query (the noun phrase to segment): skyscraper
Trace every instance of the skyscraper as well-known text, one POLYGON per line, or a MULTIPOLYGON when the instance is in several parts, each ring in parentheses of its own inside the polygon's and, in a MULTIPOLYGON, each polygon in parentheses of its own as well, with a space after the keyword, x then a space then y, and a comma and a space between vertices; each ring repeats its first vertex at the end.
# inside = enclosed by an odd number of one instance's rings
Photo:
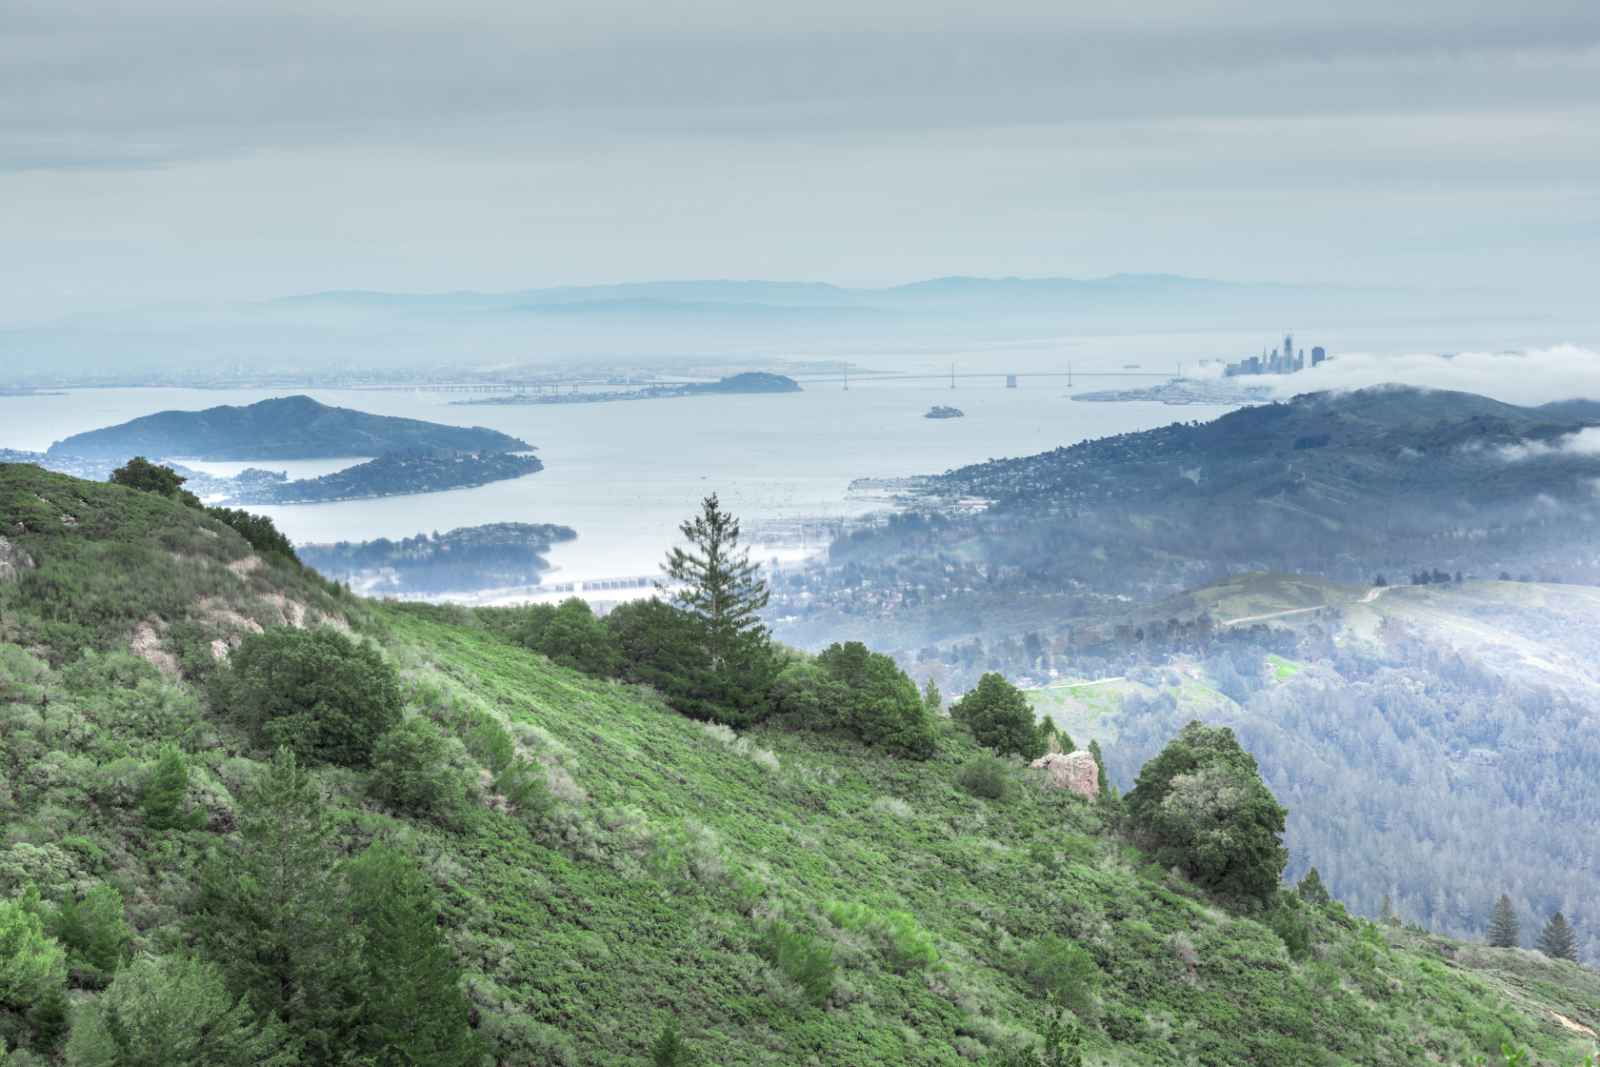
POLYGON ((1311 366, 1314 368, 1326 359, 1326 353, 1324 348, 1320 346, 1314 346, 1311 351, 1311 366))

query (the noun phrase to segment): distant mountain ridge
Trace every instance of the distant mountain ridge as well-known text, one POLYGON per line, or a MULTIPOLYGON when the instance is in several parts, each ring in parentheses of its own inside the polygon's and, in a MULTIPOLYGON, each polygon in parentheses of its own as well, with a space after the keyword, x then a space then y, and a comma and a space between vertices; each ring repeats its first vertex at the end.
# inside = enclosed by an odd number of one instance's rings
POLYGON ((441 449, 468 452, 531 451, 530 444, 495 430, 479 427, 456 427, 407 418, 377 415, 325 405, 305 395, 267 399, 247 406, 220 406, 198 411, 164 411, 112 426, 70 436, 51 445, 47 455, 121 460, 137 454, 155 458, 191 458, 203 460, 281 460, 383 455, 390 452, 441 449))

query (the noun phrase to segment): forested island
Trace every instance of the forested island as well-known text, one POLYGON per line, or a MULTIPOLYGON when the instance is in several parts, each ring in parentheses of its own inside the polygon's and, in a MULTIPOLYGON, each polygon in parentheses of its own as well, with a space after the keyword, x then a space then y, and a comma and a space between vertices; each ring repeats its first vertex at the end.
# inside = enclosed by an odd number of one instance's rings
POLYGON ((458 593, 535 585, 550 566, 545 555, 554 544, 574 540, 578 534, 569 527, 549 524, 495 523, 403 538, 302 545, 295 550, 300 559, 325 577, 346 583, 368 595, 400 595, 458 593))
POLYGON ((123 462, 135 454, 158 459, 187 458, 206 460, 287 460, 381 455, 388 452, 439 449, 478 453, 528 451, 530 444, 500 432, 480 427, 465 428, 407 418, 377 415, 325 405, 305 395, 268 399, 246 406, 220 406, 199 411, 163 411, 113 426, 70 436, 51 445, 47 455, 123 462))
POLYGON ((465 452, 443 448, 392 452, 360 464, 317 478, 290 481, 272 477, 268 472, 250 470, 239 476, 243 487, 235 489, 226 502, 233 504, 299 504, 425 493, 473 487, 532 474, 544 469, 541 461, 533 455, 504 452, 465 452))
POLYGON ((495 405, 580 404, 668 398, 701 395, 764 394, 800 392, 802 388, 795 380, 783 375, 764 372, 745 372, 721 378, 714 382, 660 384, 625 390, 620 389, 540 393, 520 393, 453 402, 462 406, 495 405))
POLYGON ((942 405, 933 405, 925 415, 926 419, 938 420, 964 417, 964 412, 952 406, 942 405))

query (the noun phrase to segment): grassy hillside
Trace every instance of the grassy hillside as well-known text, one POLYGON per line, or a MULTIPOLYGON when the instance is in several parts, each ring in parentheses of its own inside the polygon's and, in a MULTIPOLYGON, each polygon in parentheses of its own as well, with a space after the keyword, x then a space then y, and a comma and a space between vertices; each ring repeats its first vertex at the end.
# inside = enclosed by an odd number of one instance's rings
POLYGON ((447 826, 399 817, 368 797, 366 772, 331 767, 317 773, 338 812, 340 851, 385 838, 419 859, 443 899, 443 921, 495 1063, 638 1065, 669 1018, 706 1064, 956 1064, 985 1059, 1040 1030, 1052 990, 1085 1027, 1087 1064, 1467 1064, 1514 1041, 1546 1064, 1577 1064, 1600 1027, 1600 978, 1521 950, 1492 950, 1349 918, 1338 905, 1292 909, 1287 927, 1230 914, 1123 842, 1098 806, 1040 786, 1015 764, 1003 800, 976 799, 957 785, 959 769, 980 752, 947 722, 931 762, 891 760, 845 740, 762 728, 741 736, 677 716, 649 691, 572 674, 500 638, 468 611, 386 605, 346 598, 288 563, 256 563, 233 531, 168 500, 15 467, 0 468, 0 523, 11 568, 0 586, 6 644, 0 648, 0 897, 16 898, 31 884, 53 903, 106 883, 120 890, 137 951, 172 951, 193 942, 187 915, 201 856, 233 833, 240 794, 267 759, 208 697, 211 643, 265 622, 345 625, 373 641, 403 676, 406 710, 455 734, 449 760, 477 772, 470 734, 487 720, 501 724, 546 780, 545 801, 514 811, 483 773, 468 815, 447 826), (164 741, 181 743, 195 769, 187 798, 205 817, 195 829, 152 832, 135 801, 164 741))

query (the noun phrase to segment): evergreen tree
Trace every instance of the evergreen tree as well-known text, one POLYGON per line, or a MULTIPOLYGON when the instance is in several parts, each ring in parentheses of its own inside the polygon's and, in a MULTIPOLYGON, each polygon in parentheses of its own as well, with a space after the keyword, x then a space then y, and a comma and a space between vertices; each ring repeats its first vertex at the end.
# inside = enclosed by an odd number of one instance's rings
POLYGON ((1575 933, 1561 912, 1557 911, 1548 921, 1542 931, 1537 946, 1542 953, 1551 958, 1577 961, 1577 950, 1575 933))
POLYGON ((1287 813, 1262 782, 1255 759, 1240 746, 1230 728, 1207 726, 1194 720, 1140 771, 1135 788, 1125 800, 1133 828, 1161 866, 1176 865, 1200 886, 1243 905, 1258 907, 1269 903, 1276 894, 1287 854, 1281 843, 1287 813))
POLYGON ((65 1053, 68 1067, 293 1067, 300 1062, 298 1046, 276 1019, 258 1020, 247 1001, 230 996, 219 973, 209 965, 191 958, 142 958, 118 973, 106 993, 86 1006, 76 1018, 65 1053))
POLYGON ((232 994, 247 996, 258 1011, 278 1016, 305 1044, 306 1063, 335 1063, 350 1049, 360 1005, 360 937, 345 915, 344 889, 331 852, 333 827, 316 781, 288 749, 280 749, 265 774, 244 796, 238 845, 214 853, 202 869, 194 922, 202 947, 222 969, 232 994))
POLYGON ((142 456, 135 456, 124 465, 114 470, 108 480, 113 483, 142 492, 149 492, 177 500, 191 507, 201 508, 201 502, 194 494, 181 488, 187 479, 177 474, 172 468, 152 463, 142 456))
POLYGON ((923 690, 922 697, 924 707, 930 716, 937 716, 943 708, 943 696, 932 676, 927 679, 923 690))
POLYGON ((133 930, 125 920, 123 895, 114 887, 103 883, 88 890, 82 900, 70 897, 63 902, 49 923, 51 934, 67 949, 69 964, 77 983, 96 987, 103 985, 124 961, 133 937, 133 930))
POLYGON ((153 830, 162 831, 192 829, 204 822, 204 814, 187 812, 184 804, 189 782, 189 767, 183 754, 177 746, 169 744, 162 746, 156 765, 144 783, 140 803, 146 825, 153 830))
POLYGON ((670 1018, 663 1026, 651 1047, 651 1060, 653 1067, 694 1067, 697 1061, 688 1046, 680 1036, 676 1020, 670 1018))
POLYGON ((1048 722, 1042 730, 1025 695, 1000 674, 991 672, 982 676, 977 687, 967 693, 952 708, 952 716, 968 728, 978 743, 992 749, 999 755, 1016 754, 1030 761, 1039 757, 1046 751, 1048 722))
POLYGON ((361 961, 364 971, 358 1041, 364 1063, 385 1067, 426 1064, 430 1067, 465 1067, 479 1062, 483 1051, 469 1024, 470 1007, 461 988, 461 973, 439 927, 435 890, 411 859, 390 845, 379 843, 370 847, 349 866, 350 906, 365 935, 361 961))
POLYGON ((1328 903, 1331 898, 1321 879, 1317 868, 1312 867, 1296 886, 1297 893, 1302 900, 1314 905, 1320 905, 1328 903))
POLYGON ((1387 925, 1396 926, 1400 925, 1400 919, 1394 908, 1391 895, 1385 892, 1380 905, 1380 921, 1387 925))
POLYGON ((731 680, 766 658, 768 639, 760 614, 770 594, 748 550, 739 548, 739 520, 723 510, 714 492, 701 502, 701 513, 678 528, 691 546, 671 549, 662 568, 670 582, 662 585, 677 606, 697 620, 712 672, 731 680))
POLYGON ((1520 944, 1520 926, 1511 901, 1507 895, 1502 894, 1495 904, 1487 934, 1487 941, 1490 946, 1503 948, 1516 947, 1520 944))

